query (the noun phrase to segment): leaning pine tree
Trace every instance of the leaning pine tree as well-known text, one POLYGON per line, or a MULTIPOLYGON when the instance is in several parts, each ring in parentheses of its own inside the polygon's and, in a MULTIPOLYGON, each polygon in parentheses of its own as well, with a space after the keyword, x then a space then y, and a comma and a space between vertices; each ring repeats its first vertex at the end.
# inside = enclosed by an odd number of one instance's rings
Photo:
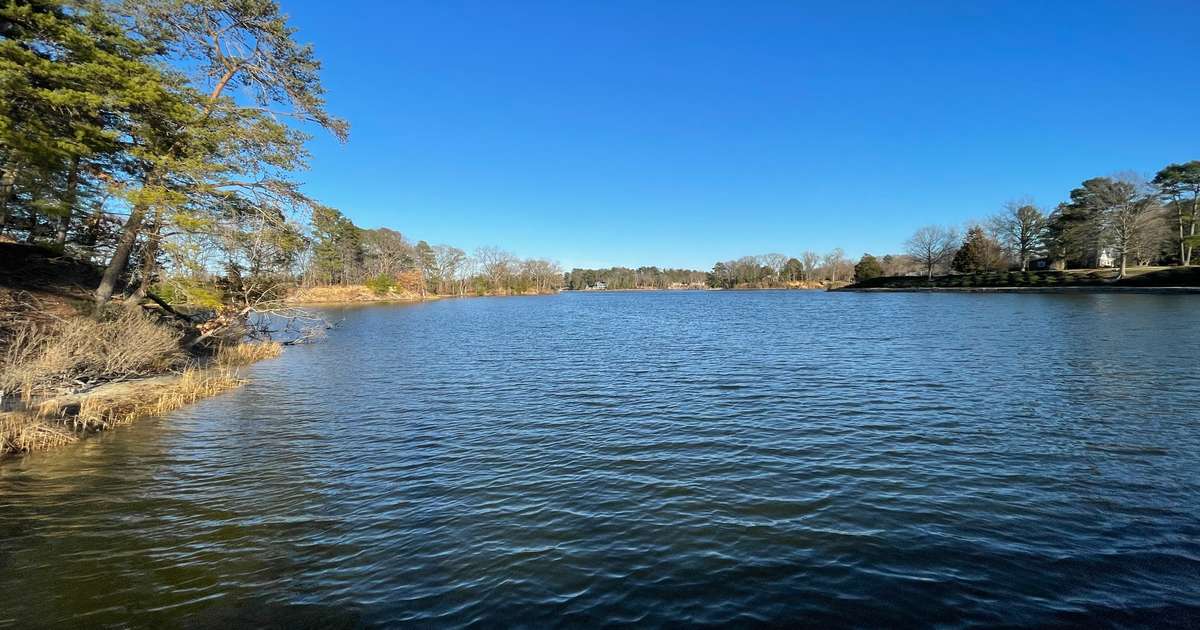
POLYGON ((326 113, 318 67, 310 46, 299 45, 274 0, 223 1, 219 0, 129 0, 121 6, 132 31, 187 66, 198 68, 198 75, 170 90, 185 107, 153 112, 142 148, 142 174, 128 196, 131 212, 95 295, 96 309, 103 309, 126 271, 137 240, 148 232, 142 276, 148 279, 163 231, 169 225, 201 226, 224 218, 226 224, 254 225, 254 221, 230 221, 230 217, 254 208, 268 224, 284 225, 284 210, 313 205, 285 175, 305 165, 304 136, 277 121, 277 117, 317 123, 344 141, 348 131, 346 123, 326 113), (227 95, 229 85, 240 85, 254 95, 254 102, 243 104, 227 95), (269 116, 263 112, 270 108, 282 109, 269 116))

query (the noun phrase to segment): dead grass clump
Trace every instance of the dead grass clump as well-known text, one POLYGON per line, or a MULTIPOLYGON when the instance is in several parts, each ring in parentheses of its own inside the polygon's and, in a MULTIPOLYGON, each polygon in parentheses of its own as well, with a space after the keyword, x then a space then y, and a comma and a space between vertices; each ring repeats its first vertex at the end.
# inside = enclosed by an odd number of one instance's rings
POLYGON ((244 383, 233 370, 188 368, 178 375, 105 385, 85 394, 66 395, 43 402, 35 410, 0 413, 0 457, 58 447, 76 441, 83 434, 126 424, 143 417, 168 413, 206 397, 237 387, 244 383))
POLYGON ((82 398, 77 410, 51 399, 39 407, 39 416, 46 418, 57 417, 73 426, 77 430, 104 430, 129 423, 143 417, 168 413, 198 400, 244 384, 235 372, 225 369, 209 369, 187 368, 180 376, 123 384, 99 390, 82 398))
POLYGON ((0 413, 0 458, 10 454, 28 452, 52 448, 65 445, 78 440, 77 436, 65 427, 49 423, 35 414, 24 412, 0 413))
POLYGON ((182 365, 186 357, 180 346, 181 332, 157 323, 139 312, 127 310, 110 319, 99 320, 78 316, 46 324, 31 323, 18 327, 12 334, 0 360, 0 394, 20 392, 27 398, 34 392, 49 392, 67 390, 91 383, 135 377, 168 371, 182 365))
POLYGON ((401 288, 392 289, 382 294, 377 293, 369 287, 362 285, 342 285, 338 286, 321 286, 301 288, 289 295, 287 302, 305 304, 330 303, 366 302, 393 300, 420 300, 420 294, 401 288))
POLYGON ((282 344, 275 342, 242 342, 242 343, 222 345, 217 352, 215 360, 218 365, 225 367, 232 367, 249 365, 259 361, 279 356, 282 351, 282 344))

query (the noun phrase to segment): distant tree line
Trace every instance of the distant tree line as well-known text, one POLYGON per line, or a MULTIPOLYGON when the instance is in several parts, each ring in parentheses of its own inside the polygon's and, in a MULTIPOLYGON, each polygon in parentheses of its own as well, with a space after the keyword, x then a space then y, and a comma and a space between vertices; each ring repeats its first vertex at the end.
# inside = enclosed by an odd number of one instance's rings
POLYGON ((790 257, 784 254, 774 253, 755 256, 747 256, 734 260, 718 262, 706 276, 706 283, 709 287, 729 289, 738 288, 784 288, 800 286, 814 286, 824 283, 836 283, 848 281, 853 274, 853 263, 847 259, 843 250, 838 248, 824 254, 806 250, 798 257, 790 257))
POLYGON ((705 286, 706 274, 701 271, 682 269, 660 268, 653 266, 645 266, 635 269, 620 267, 615 267, 600 269, 588 269, 574 268, 563 276, 563 287, 572 290, 583 290, 604 287, 611 290, 700 288, 705 286))
POLYGON ((298 259, 296 271, 302 284, 308 286, 365 284, 380 292, 396 289, 422 294, 440 294, 445 295, 539 293, 556 290, 563 285, 563 273, 557 263, 546 259, 521 259, 497 247, 480 247, 470 254, 450 245, 431 245, 422 239, 413 243, 401 233, 388 228, 368 229, 359 228, 339 212, 330 208, 322 208, 313 214, 309 246, 298 259))
MULTIPOLYGON (((1200 246, 1200 161, 1166 165, 1149 182, 1129 173, 1088 179, 1069 192, 1069 198, 1048 213, 1026 198, 1007 202, 1000 212, 982 221, 969 222, 963 235, 954 227, 933 225, 920 228, 905 242, 902 267, 907 275, 915 268, 928 277, 945 272, 970 273, 1015 269, 1083 269, 1115 266, 1118 278, 1125 276, 1130 266, 1169 265, 1191 266, 1196 248, 1200 246)), ((868 278, 875 271, 869 266, 863 268, 868 278)), ((891 270, 883 269, 880 275, 898 275, 891 270)), ((865 254, 863 260, 875 258, 865 254)))

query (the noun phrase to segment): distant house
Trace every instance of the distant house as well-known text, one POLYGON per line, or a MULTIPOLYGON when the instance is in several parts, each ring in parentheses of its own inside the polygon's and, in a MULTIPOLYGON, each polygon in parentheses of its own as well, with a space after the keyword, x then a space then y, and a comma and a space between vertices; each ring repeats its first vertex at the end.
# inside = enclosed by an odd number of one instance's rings
POLYGON ((594 290, 606 290, 607 286, 606 282, 601 281, 595 283, 591 288, 594 290))
POLYGON ((1029 261, 1029 270, 1052 270, 1061 271, 1070 268, 1075 269, 1098 268, 1115 267, 1118 262, 1114 248, 1100 248, 1095 250, 1089 255, 1082 257, 1068 259, 1060 256, 1037 258, 1029 261))

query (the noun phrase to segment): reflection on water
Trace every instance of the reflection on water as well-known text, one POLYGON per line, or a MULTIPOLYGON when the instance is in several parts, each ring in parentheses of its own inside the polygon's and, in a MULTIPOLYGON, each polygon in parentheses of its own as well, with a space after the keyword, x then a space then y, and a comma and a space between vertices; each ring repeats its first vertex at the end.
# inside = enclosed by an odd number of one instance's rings
POLYGON ((1196 623, 1200 610, 1200 434, 1195 400, 1200 310, 1192 296, 1112 295, 868 295, 785 292, 568 294, 541 298, 476 299, 336 311, 345 321, 324 344, 290 349, 282 358, 257 365, 247 388, 67 448, 0 465, 0 626, 122 624, 206 627, 518 624, 531 625, 737 623, 987 624, 1196 623))

